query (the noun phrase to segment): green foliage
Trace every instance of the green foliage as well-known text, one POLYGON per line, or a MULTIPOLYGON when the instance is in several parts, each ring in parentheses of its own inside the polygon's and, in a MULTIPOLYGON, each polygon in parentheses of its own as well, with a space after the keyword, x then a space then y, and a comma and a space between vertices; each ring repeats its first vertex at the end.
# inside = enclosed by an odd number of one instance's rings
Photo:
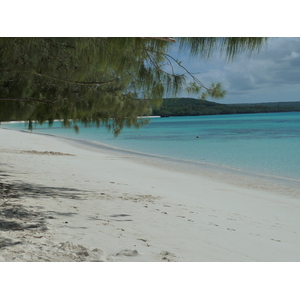
MULTIPOLYGON (((208 97, 217 98, 224 97, 225 93, 222 89, 220 84, 213 84, 208 88, 189 72, 185 74, 167 73, 164 68, 165 64, 176 64, 184 70, 187 70, 176 59, 167 54, 171 43, 168 39, 154 38, 73 38, 0 38, 0 121, 19 120, 28 120, 30 129, 34 121, 41 123, 48 121, 50 125, 54 119, 63 119, 63 126, 72 126, 78 131, 76 123, 80 121, 87 125, 91 122, 96 122, 99 126, 104 125, 117 136, 124 126, 133 126, 137 128, 143 125, 148 121, 136 117, 150 114, 153 107, 159 107, 163 97, 172 96, 185 89, 203 99, 208 97), (192 84, 186 84, 189 77, 192 84)), ((190 50, 191 55, 200 54, 208 54, 214 49, 220 47, 231 57, 240 51, 247 49, 251 51, 263 43, 263 38, 177 38, 180 45, 190 50)))
POLYGON ((179 41, 181 50, 188 50, 193 57, 199 55, 203 58, 209 58, 212 53, 217 50, 226 57, 227 60, 231 60, 238 54, 242 52, 246 52, 250 55, 254 51, 259 51, 264 44, 269 38, 263 37, 181 37, 177 39, 179 41))

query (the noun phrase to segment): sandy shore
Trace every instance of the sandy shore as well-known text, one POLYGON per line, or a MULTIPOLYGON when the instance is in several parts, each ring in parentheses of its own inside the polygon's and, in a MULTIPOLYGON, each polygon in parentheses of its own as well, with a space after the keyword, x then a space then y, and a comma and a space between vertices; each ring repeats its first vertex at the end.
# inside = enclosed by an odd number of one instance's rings
POLYGON ((9 130, 0 128, 0 261, 188 261, 195 262, 210 261, 300 261, 300 204, 299 197, 276 193, 268 190, 241 187, 206 176, 178 170, 173 170, 154 164, 144 163, 123 153, 94 150, 54 137, 9 130))

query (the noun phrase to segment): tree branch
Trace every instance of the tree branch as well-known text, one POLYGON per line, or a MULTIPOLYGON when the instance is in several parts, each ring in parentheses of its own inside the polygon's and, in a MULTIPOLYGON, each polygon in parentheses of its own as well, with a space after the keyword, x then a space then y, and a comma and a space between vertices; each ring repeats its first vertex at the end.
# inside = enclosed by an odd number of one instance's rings
MULTIPOLYGON (((150 55, 147 51, 145 51, 146 55, 147 55, 149 60, 154 67, 160 71, 166 74, 174 77, 178 76, 182 76, 180 75, 178 75, 174 74, 174 71, 172 66, 173 73, 170 73, 164 70, 155 62, 153 60, 150 55)), ((173 65, 171 64, 170 64, 171 66, 173 65)), ((166 58, 168 59, 167 56, 166 58)), ((169 59, 168 61, 170 62, 169 59)))
POLYGON ((166 58, 169 57, 177 63, 177 65, 183 69, 191 76, 193 80, 201 86, 208 91, 210 91, 210 89, 208 88, 197 78, 189 71, 178 61, 170 55, 166 54, 165 55, 166 58))
POLYGON ((111 83, 115 81, 117 79, 107 80, 109 81, 97 82, 83 82, 73 81, 62 79, 45 74, 40 73, 36 72, 33 74, 40 76, 40 77, 44 77, 59 81, 64 82, 69 84, 78 85, 88 86, 91 85, 101 85, 111 83))
POLYGON ((27 98, 0 98, 0 101, 31 101, 47 104, 53 104, 56 102, 54 101, 41 100, 29 97, 25 97, 27 98))
POLYGON ((169 42, 176 43, 176 40, 168 37, 140 37, 143 39, 151 39, 164 41, 169 42))
POLYGON ((64 44, 58 43, 54 41, 50 38, 44 38, 45 40, 51 42, 51 43, 56 45, 60 47, 70 48, 72 49, 76 49, 75 47, 67 44, 64 44))

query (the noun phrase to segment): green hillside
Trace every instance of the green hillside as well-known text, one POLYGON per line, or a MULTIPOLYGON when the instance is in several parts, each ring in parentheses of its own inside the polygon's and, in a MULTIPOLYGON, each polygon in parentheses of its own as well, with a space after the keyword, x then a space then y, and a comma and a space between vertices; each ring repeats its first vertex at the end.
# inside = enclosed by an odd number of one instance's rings
POLYGON ((174 116, 188 116, 205 115, 228 114, 260 113, 279 112, 285 112, 300 111, 300 102, 279 102, 265 103, 243 104, 221 104, 213 102, 191 98, 165 98, 160 108, 153 108, 153 115, 158 115, 163 117, 174 116))

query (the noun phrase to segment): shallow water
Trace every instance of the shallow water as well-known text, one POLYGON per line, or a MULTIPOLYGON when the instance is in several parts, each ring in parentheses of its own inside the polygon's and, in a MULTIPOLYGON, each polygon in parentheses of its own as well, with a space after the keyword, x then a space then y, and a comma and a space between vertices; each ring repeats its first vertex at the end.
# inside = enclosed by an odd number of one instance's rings
MULTIPOLYGON (((34 132, 49 134, 97 142, 119 148, 143 153, 194 162, 204 163, 256 174, 294 180, 300 180, 300 112, 288 113, 251 114, 231 115, 205 116, 186 117, 152 118, 150 124, 138 130, 134 129, 126 129, 116 138, 104 128, 98 128, 94 125, 87 127, 81 126, 79 135, 75 133, 73 129, 66 129, 61 127, 61 122, 57 121, 50 129, 47 124, 35 126, 34 132)), ((11 124, 2 126, 17 129, 26 129, 23 124, 11 124)))

